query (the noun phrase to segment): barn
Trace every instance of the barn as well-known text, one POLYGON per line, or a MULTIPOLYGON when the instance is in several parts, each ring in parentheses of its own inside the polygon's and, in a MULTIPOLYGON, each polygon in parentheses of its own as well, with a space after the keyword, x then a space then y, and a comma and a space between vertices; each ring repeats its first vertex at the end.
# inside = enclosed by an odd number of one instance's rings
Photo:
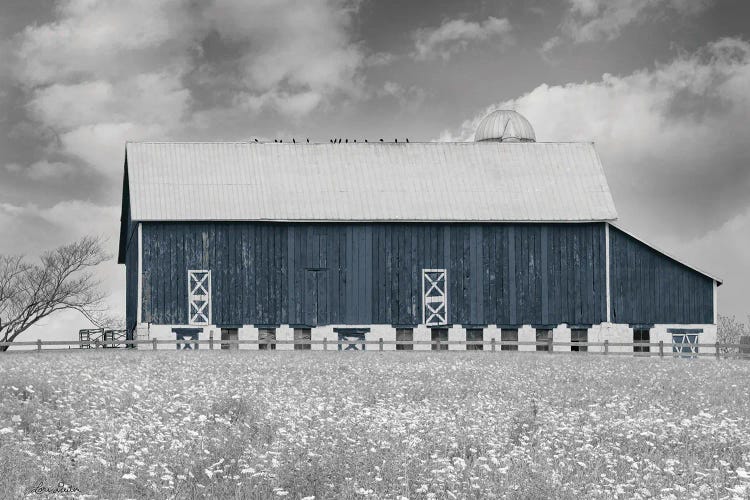
MULTIPOLYGON (((189 143, 167 142, 129 142, 126 146, 118 262, 126 266, 127 338, 186 340, 176 348, 191 347, 191 339, 216 339, 350 340, 352 349, 365 347, 357 340, 501 340, 570 342, 574 351, 578 341, 714 343, 716 336, 716 293, 720 280, 658 249, 621 227, 600 160, 592 143, 536 142, 532 125, 517 112, 498 110, 487 116, 477 128, 473 142, 439 143, 330 141, 326 143, 258 142, 189 143)), ((545 349, 531 345, 503 349, 545 349)), ((649 347, 618 347, 629 352, 649 347)), ((258 344, 241 344, 241 348, 258 349, 258 344)), ((305 344, 278 348, 310 348, 305 344)))

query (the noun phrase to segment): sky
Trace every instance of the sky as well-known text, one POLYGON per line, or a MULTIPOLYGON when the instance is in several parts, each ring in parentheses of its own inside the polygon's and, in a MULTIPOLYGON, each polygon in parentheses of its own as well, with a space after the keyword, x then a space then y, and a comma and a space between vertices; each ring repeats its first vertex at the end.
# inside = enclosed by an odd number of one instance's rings
MULTIPOLYGON (((515 109, 531 121, 539 141, 593 141, 602 160, 623 227, 680 258, 725 280, 719 291, 719 312, 745 319, 750 311, 750 266, 746 257, 750 242, 750 30, 750 4, 745 0, 410 0, 204 0, 4 0, 0 9, 0 235, 0 253, 35 255, 90 233, 106 236, 108 250, 116 256, 125 141, 130 140, 236 140, 293 138, 327 142, 331 137, 424 141, 471 141, 476 123, 493 108, 515 109)), ((51 318, 18 339, 71 338, 87 323, 71 312, 51 318)), ((112 311, 124 311, 124 268, 113 259, 99 269, 112 311)))

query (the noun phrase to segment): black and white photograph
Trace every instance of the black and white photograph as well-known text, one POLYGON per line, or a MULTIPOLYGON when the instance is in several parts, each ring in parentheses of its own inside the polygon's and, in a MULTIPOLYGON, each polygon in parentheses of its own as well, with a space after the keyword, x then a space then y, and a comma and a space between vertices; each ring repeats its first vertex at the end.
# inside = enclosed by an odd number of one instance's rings
POLYGON ((741 0, 0 0, 0 499, 450 499, 750 499, 750 2, 741 0))

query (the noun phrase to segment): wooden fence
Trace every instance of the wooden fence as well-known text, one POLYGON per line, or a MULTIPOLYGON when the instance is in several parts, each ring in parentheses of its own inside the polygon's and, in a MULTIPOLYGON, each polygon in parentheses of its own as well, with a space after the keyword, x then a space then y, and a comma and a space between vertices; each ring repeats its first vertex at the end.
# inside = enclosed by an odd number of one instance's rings
POLYGON ((610 342, 606 339, 602 342, 555 342, 548 340, 534 342, 489 340, 478 341, 412 340, 354 340, 350 339, 332 340, 312 340, 308 339, 288 340, 263 339, 259 340, 215 340, 212 334, 209 339, 198 340, 190 339, 165 339, 131 340, 120 342, 79 340, 0 342, 0 347, 27 347, 23 350, 9 350, 4 352, 41 352, 47 347, 59 351, 62 346, 81 348, 107 348, 124 347, 157 350, 159 345, 190 346, 207 345, 209 350, 218 349, 238 349, 242 345, 258 345, 258 348, 271 351, 280 345, 292 345, 310 349, 312 345, 321 345, 323 351, 344 349, 350 346, 374 346, 376 351, 384 351, 386 346, 400 346, 413 352, 449 351, 457 352, 449 346, 466 346, 468 353, 474 350, 492 351, 533 352, 550 354, 567 352, 571 353, 571 349, 561 350, 556 348, 563 347, 576 349, 572 353, 612 355, 625 355, 641 357, 657 356, 662 357, 705 357, 750 359, 750 345, 743 343, 670 343, 661 341, 657 343, 637 342, 610 342), (430 345, 431 349, 415 350, 414 346, 430 345), (519 346, 534 346, 531 350, 519 350, 519 346), (710 349, 711 352, 701 352, 701 349, 710 349), (640 348, 636 353, 632 348, 640 348), (591 346, 599 349, 589 350, 591 346), (625 351, 619 348, 630 348, 625 351))

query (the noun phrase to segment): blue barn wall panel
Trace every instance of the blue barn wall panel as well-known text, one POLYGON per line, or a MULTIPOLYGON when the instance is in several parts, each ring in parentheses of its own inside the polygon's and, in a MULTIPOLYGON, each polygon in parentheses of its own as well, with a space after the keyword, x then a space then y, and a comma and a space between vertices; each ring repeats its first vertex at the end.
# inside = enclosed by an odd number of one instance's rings
POLYGON ((701 274, 657 251, 618 229, 610 226, 610 265, 612 321, 616 323, 643 324, 713 324, 713 280, 701 274))
MULTIPOLYGON (((212 312, 214 324, 298 325, 355 324, 418 325, 422 320, 422 268, 446 268, 448 272, 449 323, 472 325, 499 324, 593 324, 605 321, 604 223, 556 224, 418 224, 414 223, 308 224, 246 222, 143 222, 143 321, 161 324, 185 324, 187 320, 187 269, 210 269, 212 273, 212 312)), ((137 284, 137 280, 128 280, 129 294, 137 284)))

